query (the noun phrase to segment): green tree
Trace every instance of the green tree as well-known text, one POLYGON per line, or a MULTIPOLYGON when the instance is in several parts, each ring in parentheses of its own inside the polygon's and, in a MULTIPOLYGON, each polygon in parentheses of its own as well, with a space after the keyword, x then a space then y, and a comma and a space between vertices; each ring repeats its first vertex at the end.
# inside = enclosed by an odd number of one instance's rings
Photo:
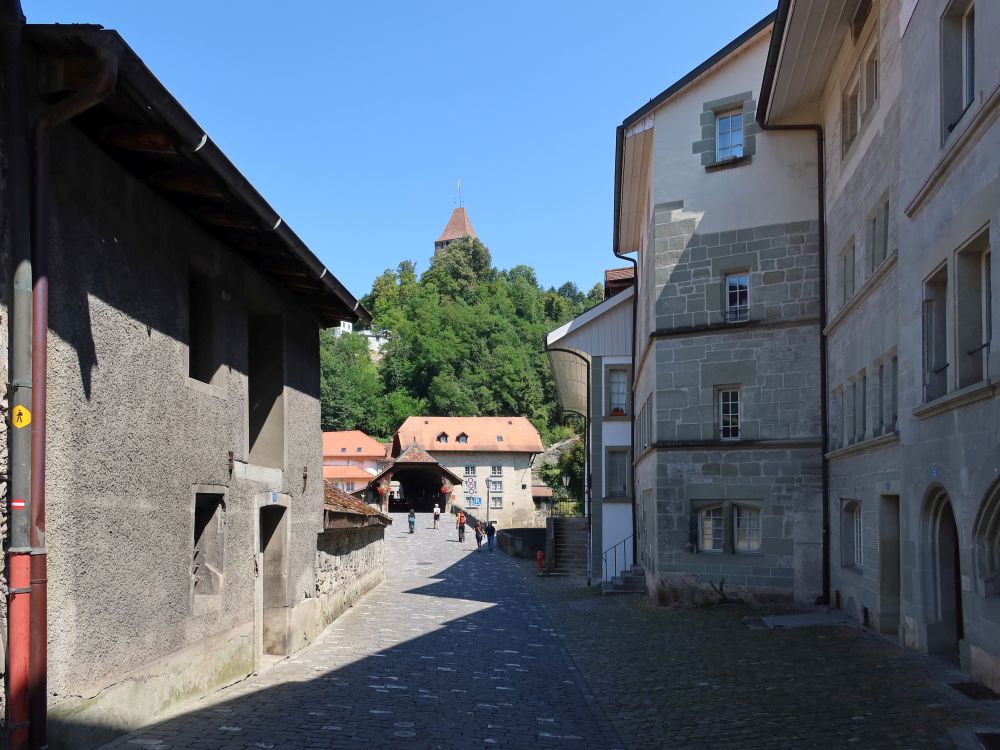
POLYGON ((335 337, 330 330, 322 330, 320 334, 320 374, 321 422, 323 430, 340 430, 359 429, 381 436, 382 428, 378 419, 379 404, 383 393, 382 379, 370 356, 366 337, 349 332, 335 337))

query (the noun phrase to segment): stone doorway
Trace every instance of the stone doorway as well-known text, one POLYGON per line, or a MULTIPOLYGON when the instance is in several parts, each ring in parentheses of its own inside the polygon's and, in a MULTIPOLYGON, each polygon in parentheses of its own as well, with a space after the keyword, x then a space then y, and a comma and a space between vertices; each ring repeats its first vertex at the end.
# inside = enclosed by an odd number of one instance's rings
POLYGON ((930 576, 937 608, 937 621, 928 626, 927 633, 928 652, 958 659, 961 643, 965 637, 964 626, 959 532, 952 505, 946 492, 941 491, 932 499, 926 519, 929 526, 931 559, 930 576))
POLYGON ((882 495, 880 506, 879 531, 879 580, 880 592, 879 631, 885 635, 899 636, 901 594, 900 525, 900 499, 898 495, 882 495))
POLYGON ((259 544, 257 552, 257 605, 256 620, 258 624, 258 654, 282 656, 289 654, 288 560, 288 541, 289 537, 288 508, 277 504, 270 504, 259 508, 259 544))

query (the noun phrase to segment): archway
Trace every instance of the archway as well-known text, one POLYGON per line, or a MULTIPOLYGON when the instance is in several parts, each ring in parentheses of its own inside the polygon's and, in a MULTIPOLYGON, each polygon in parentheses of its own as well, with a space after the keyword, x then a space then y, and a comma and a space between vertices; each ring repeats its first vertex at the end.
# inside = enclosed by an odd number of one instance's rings
POLYGON ((928 543, 929 567, 933 598, 937 611, 937 621, 929 625, 927 630, 928 652, 957 657, 960 643, 964 638, 964 628, 959 530, 951 501, 946 491, 939 487, 929 497, 925 506, 925 539, 928 543))
POLYGON ((979 509, 973 529, 973 550, 976 586, 977 593, 986 598, 1000 596, 1000 481, 997 481, 986 494, 979 509))
POLYGON ((385 488, 391 480, 399 483, 401 498, 389 500, 388 510, 398 512, 412 509, 416 512, 430 512, 437 503, 443 512, 448 512, 452 486, 461 485, 462 479, 436 461, 414 441, 394 459, 394 463, 373 479, 368 489, 376 491, 380 488, 385 488))

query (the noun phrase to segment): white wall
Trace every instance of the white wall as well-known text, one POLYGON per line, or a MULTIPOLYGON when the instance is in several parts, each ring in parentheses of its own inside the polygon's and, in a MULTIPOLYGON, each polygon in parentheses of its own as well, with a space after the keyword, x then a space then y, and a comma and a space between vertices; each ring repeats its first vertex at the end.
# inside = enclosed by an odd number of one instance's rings
MULTIPOLYGON (((632 535, 632 520, 631 503, 604 503, 602 509, 602 522, 603 526, 602 543, 603 548, 602 553, 632 535)), ((625 553, 624 558, 620 547, 617 567, 615 567, 615 559, 613 554, 609 554, 608 567, 611 576, 618 575, 622 570, 626 570, 632 563, 632 545, 631 540, 624 545, 625 553)), ((600 570, 601 575, 605 575, 605 570, 600 570)))

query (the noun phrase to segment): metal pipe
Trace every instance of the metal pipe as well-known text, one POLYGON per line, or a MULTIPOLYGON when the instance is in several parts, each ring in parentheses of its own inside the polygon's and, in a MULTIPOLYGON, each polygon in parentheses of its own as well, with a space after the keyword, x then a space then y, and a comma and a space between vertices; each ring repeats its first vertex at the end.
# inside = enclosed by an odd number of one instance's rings
POLYGON ((7 726, 9 747, 13 750, 27 749, 29 737, 29 666, 30 644, 30 537, 29 533, 31 424, 24 415, 31 402, 31 299, 30 173, 28 153, 23 44, 24 18, 19 0, 3 0, 0 6, 0 45, 6 85, 4 138, 7 165, 6 219, 11 241, 11 260, 13 267, 10 313, 9 386, 9 425, 8 431, 10 499, 9 515, 8 600, 7 726), (17 428, 15 413, 24 426, 17 428))
POLYGON ((45 545, 45 480, 48 302, 49 167, 51 132, 58 126, 94 106, 113 92, 117 78, 117 57, 104 45, 93 50, 102 66, 92 83, 43 111, 35 124, 33 136, 34 158, 31 266, 33 273, 32 357, 31 368, 33 387, 31 395, 32 406, 30 543, 31 547, 31 627, 29 681, 30 748, 47 748, 47 557, 45 545))

